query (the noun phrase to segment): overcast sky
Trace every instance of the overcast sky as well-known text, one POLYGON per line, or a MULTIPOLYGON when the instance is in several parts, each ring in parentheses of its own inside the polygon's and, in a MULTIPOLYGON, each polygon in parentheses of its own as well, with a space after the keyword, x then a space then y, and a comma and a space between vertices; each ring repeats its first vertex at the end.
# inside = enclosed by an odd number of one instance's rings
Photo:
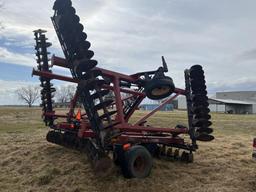
MULTIPOLYGON (((220 91, 256 90, 256 70, 255 66, 256 60, 256 27, 255 23, 256 13, 255 9, 256 5, 256 0, 136 0, 73 0, 73 4, 88 35, 88 39, 92 45, 92 49, 95 53, 95 57, 99 62, 99 66, 125 73, 131 74, 139 71, 157 69, 161 62, 161 56, 165 55, 169 68, 169 75, 173 78, 177 87, 184 88, 184 69, 188 68, 194 64, 201 64, 205 70, 207 83, 210 94, 220 91)), ((32 31, 39 28, 48 30, 47 36, 54 45, 51 49, 52 53, 62 57, 61 50, 51 23, 50 18, 53 14, 52 8, 54 1, 50 0, 1 0, 5 2, 0 14, 0 20, 4 26, 0 31, 0 104, 12 104, 17 102, 12 90, 30 84, 40 84, 37 77, 31 77, 32 68, 36 66, 33 47, 34 43, 32 31)), ((57 70, 58 73, 69 74, 68 71, 57 70)))

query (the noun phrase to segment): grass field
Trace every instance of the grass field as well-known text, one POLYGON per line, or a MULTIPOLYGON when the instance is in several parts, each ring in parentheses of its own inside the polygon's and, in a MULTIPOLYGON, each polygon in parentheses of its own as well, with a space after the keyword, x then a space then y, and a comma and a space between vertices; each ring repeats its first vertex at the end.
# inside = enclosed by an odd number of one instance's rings
MULTIPOLYGON (((0 108, 0 191, 8 191, 12 192, 19 191, 33 191, 61 192, 66 191, 74 192, 115 191, 134 192, 173 191, 177 192, 190 191, 205 192, 209 191, 224 192, 238 192, 256 191, 256 162, 251 159, 252 149, 252 140, 254 135, 256 138, 256 115, 242 115, 212 114, 215 141, 208 143, 199 142, 199 149, 194 156, 194 163, 188 164, 155 159, 153 169, 150 177, 143 179, 124 179, 120 173, 119 168, 114 168, 109 176, 104 178, 98 178, 94 175, 84 154, 49 143, 45 140, 45 136, 48 130, 43 124, 41 120, 41 109, 11 108, 0 108)), ((151 118, 149 123, 161 126, 174 126, 177 124, 186 124, 186 112, 176 111, 174 112, 162 112, 151 118)), ((144 114, 142 112, 137 112, 133 120, 144 114)))

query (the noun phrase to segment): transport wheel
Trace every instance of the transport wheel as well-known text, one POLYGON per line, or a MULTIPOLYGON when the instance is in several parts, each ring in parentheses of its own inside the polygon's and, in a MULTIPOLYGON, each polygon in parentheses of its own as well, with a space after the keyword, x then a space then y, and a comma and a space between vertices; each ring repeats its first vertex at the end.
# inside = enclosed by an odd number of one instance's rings
POLYGON ((143 146, 149 151, 153 158, 154 157, 159 157, 160 152, 160 148, 157 144, 153 143, 146 143, 141 145, 143 146))
POLYGON ((143 178, 147 177, 150 173, 152 168, 153 162, 152 157, 146 148, 140 145, 136 145, 132 147, 126 152, 125 153, 125 161, 121 166, 123 174, 126 178, 133 178, 131 177, 139 178, 143 178))
POLYGON ((175 87, 173 81, 170 77, 164 77, 166 78, 158 79, 153 79, 149 81, 145 87, 145 92, 148 98, 155 100, 162 99, 167 97, 172 94, 175 89, 175 87))

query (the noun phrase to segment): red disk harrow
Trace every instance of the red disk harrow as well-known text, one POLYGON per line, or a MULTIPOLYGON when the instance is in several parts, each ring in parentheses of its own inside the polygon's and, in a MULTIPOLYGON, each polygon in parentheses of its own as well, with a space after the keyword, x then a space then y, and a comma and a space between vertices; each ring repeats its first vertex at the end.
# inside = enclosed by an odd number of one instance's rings
POLYGON ((35 47, 38 66, 33 71, 33 75, 40 76, 43 114, 43 121, 51 128, 46 137, 49 142, 80 150, 85 151, 96 172, 105 172, 112 164, 110 156, 111 151, 113 162, 120 167, 124 176, 128 178, 135 177, 142 178, 149 175, 152 167, 152 156, 161 157, 191 162, 193 161, 193 152, 198 148, 197 141, 210 141, 215 138, 211 135, 213 130, 208 127, 212 124, 210 120, 208 99, 204 77, 204 71, 200 65, 195 65, 185 71, 185 89, 176 88, 171 77, 164 75, 168 70, 166 62, 162 56, 162 65, 156 71, 149 71, 128 75, 97 67, 97 61, 93 59, 94 52, 89 49, 91 44, 87 40, 87 36, 82 25, 70 0, 57 0, 54 4, 54 14, 51 18, 66 59, 54 56, 49 60, 47 48, 51 46, 45 35, 46 31, 40 30, 34 31, 36 43, 35 47), (180 95, 185 96, 187 101, 188 126, 178 125, 174 127, 154 127, 147 124, 147 119, 160 109, 180 95), (70 104, 69 112, 65 115, 59 114, 53 109, 53 100, 55 89, 51 83, 53 79, 77 84, 77 90, 70 104), (145 97, 155 100, 166 99, 161 105, 135 123, 130 123, 129 120, 145 97), (56 66, 70 69, 72 77, 54 74, 51 68, 56 66), (85 112, 77 111, 76 107, 79 102, 83 106, 85 112), (183 135, 189 135, 185 141, 183 135), (183 152, 179 155, 180 148, 183 152))

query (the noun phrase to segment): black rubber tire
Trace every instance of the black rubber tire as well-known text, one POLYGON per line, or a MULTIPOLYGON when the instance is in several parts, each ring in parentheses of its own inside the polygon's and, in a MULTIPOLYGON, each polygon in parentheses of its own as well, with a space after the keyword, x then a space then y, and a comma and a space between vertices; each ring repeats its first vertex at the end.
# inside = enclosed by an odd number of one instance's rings
POLYGON ((121 167, 122 169, 123 175, 127 178, 143 178, 147 177, 150 173, 152 168, 153 162, 152 156, 150 154, 148 150, 144 147, 140 145, 134 145, 136 146, 132 146, 129 150, 125 152, 125 163, 123 163, 121 167))
POLYGON ((160 148, 157 144, 153 143, 146 143, 141 145, 144 146, 150 153, 152 157, 159 157, 160 152, 160 148))
POLYGON ((173 93, 175 89, 175 86, 172 79, 169 77, 164 77, 166 78, 158 79, 153 79, 148 82, 145 87, 145 91, 146 95, 149 99, 156 100, 162 99, 167 97, 173 93), (162 88, 165 87, 167 89, 166 92, 162 93, 163 94, 155 95, 153 94, 153 90, 157 89, 158 88, 162 88))

